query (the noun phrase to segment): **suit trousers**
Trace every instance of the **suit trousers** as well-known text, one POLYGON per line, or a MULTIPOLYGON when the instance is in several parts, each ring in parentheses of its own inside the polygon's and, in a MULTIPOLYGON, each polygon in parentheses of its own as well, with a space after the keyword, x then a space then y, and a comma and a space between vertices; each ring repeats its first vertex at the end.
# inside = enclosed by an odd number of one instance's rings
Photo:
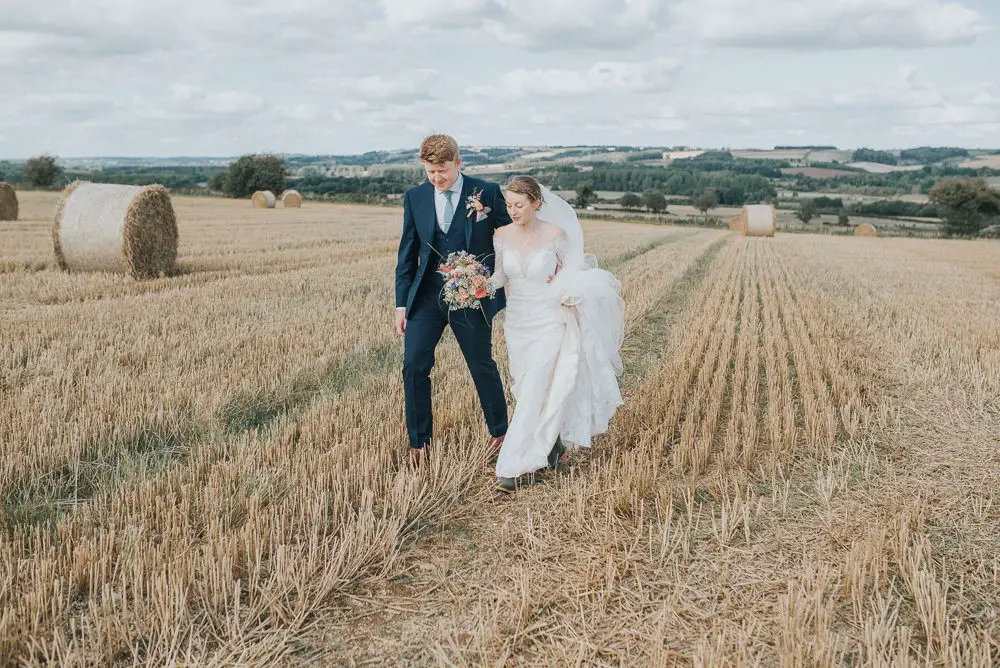
POLYGON ((481 310, 463 309, 450 312, 433 285, 424 285, 414 300, 407 322, 404 338, 404 356, 403 373, 407 429, 411 447, 421 447, 430 442, 433 433, 431 371, 435 361, 435 350, 446 327, 450 326, 467 364, 477 391, 486 424, 492 437, 506 434, 508 421, 506 401, 500 375, 492 355, 492 327, 481 310))

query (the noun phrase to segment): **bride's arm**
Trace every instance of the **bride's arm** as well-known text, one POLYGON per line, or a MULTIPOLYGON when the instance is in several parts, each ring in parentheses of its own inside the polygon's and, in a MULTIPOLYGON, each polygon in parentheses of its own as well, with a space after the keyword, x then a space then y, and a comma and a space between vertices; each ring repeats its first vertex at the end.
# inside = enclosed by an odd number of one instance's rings
MULTIPOLYGON (((549 278, 550 282, 562 271, 566 264, 568 244, 568 238, 564 232, 555 239, 554 248, 557 259, 557 264, 554 275, 549 278)), ((560 301, 563 306, 574 308, 579 302, 579 296, 570 293, 573 292, 567 288, 570 286, 563 285, 560 291, 560 301)))
POLYGON ((503 244, 499 234, 494 233, 493 241, 494 247, 494 270, 488 282, 493 289, 499 289, 504 287, 507 282, 507 278, 503 268, 503 244))
POLYGON ((565 265, 567 250, 567 243, 568 239, 565 233, 561 232, 555 241, 554 248, 557 259, 557 264, 555 274, 559 273, 565 265))

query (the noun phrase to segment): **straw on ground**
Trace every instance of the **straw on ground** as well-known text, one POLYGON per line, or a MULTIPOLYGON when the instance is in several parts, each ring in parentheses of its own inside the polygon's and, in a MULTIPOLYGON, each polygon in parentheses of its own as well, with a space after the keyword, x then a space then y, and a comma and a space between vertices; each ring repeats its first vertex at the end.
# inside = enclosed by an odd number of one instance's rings
MULTIPOLYGON (((110 274, 67 275, 46 265, 51 196, 27 192, 18 229, 0 229, 0 281, 0 369, 0 498, 4 499, 0 551, 0 654, 7 663, 310 665, 319 662, 524 665, 990 665, 1000 660, 1000 466, 995 457, 1000 409, 1000 248, 996 244, 884 239, 874 246, 848 238, 790 235, 755 240, 722 231, 586 222, 590 247, 623 282, 628 329, 624 351, 626 404, 592 452, 572 454, 565 473, 543 476, 509 503, 491 497, 485 432, 460 350, 446 337, 433 375, 439 449, 425 471, 414 475, 399 466, 405 442, 400 379, 401 349, 387 310, 399 210, 316 205, 264 222, 238 202, 176 198, 182 241, 179 276, 138 283, 110 274)), ((505 351, 498 327, 495 351, 505 374, 505 351)))

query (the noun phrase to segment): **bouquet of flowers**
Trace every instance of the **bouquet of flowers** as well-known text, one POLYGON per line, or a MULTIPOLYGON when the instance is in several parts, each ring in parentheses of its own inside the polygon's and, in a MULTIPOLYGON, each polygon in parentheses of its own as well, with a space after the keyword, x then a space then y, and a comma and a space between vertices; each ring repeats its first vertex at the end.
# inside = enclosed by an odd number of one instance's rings
POLYGON ((488 267, 471 254, 464 251, 450 253, 439 266, 438 272, 444 276, 445 282, 442 298, 452 311, 466 308, 481 309, 481 300, 495 296, 496 288, 488 284, 491 273, 488 267))

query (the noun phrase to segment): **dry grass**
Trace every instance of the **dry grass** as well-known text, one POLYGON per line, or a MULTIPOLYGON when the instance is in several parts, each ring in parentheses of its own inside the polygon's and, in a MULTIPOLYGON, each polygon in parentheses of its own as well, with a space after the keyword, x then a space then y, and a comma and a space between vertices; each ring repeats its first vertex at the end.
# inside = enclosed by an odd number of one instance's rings
MULTIPOLYGON (((627 308, 625 406, 592 452, 573 454, 560 475, 545 475, 511 501, 492 498, 483 427, 460 352, 450 336, 441 346, 433 378, 441 447, 427 470, 414 474, 398 467, 405 441, 399 375, 401 348, 388 323, 398 210, 318 205, 265 221, 241 202, 177 198, 182 275, 138 284, 106 273, 70 278, 53 269, 46 248, 53 197, 26 192, 20 224, 0 231, 0 361, 0 498, 4 499, 0 553, 0 663, 90 665, 383 663, 517 665, 988 665, 1000 660, 1000 459, 1000 332, 1000 248, 996 244, 790 236, 750 240, 723 232, 587 222, 592 249, 622 279, 627 308)), ((498 330, 495 349, 503 367, 506 353, 498 330)))

